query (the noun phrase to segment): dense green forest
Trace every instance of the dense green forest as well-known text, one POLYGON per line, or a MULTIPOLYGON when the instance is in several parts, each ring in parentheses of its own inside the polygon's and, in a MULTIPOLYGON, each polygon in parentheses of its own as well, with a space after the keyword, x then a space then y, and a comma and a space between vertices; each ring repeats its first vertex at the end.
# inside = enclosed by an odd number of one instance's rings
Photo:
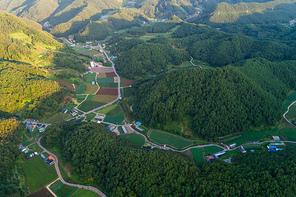
POLYGON ((169 122, 174 121, 183 121, 184 116, 188 115, 192 117, 192 125, 193 135, 208 139, 217 136, 221 136, 256 127, 268 128, 281 118, 281 104, 285 99, 288 90, 296 88, 295 85, 295 61, 287 61, 278 63, 268 61, 265 59, 251 59, 232 66, 228 66, 220 69, 201 69, 171 72, 165 75, 161 75, 141 83, 140 82, 134 86, 134 100, 133 109, 135 117, 142 121, 147 125, 160 129, 169 122))
POLYGON ((19 128, 19 124, 16 120, 12 119, 8 119, 6 120, 0 120, 0 153, 1 151, 0 158, 0 196, 23 196, 22 190, 19 187, 19 181, 13 176, 13 172, 15 165, 15 161, 17 157, 20 153, 18 146, 21 142, 21 133, 19 128))
POLYGON ((170 44, 161 39, 157 40, 153 40, 156 41, 151 43, 146 43, 138 45, 125 53, 119 57, 116 66, 119 74, 125 77, 133 79, 137 76, 152 74, 154 74, 168 69, 168 64, 178 65, 187 60, 189 60, 189 57, 187 53, 183 51, 179 51, 173 48, 170 44), (165 43, 157 43, 160 41, 165 43))
POLYGON ((218 161, 210 164, 199 165, 191 158, 182 154, 169 151, 159 150, 144 150, 135 146, 128 141, 118 137, 98 124, 86 124, 62 123, 48 128, 42 140, 42 144, 48 147, 58 146, 61 149, 64 160, 72 163, 73 167, 73 175, 80 177, 77 181, 82 184, 92 185, 100 188, 109 196, 196 196, 293 196, 295 192, 295 181, 290 181, 295 179, 295 147, 287 148, 287 150, 276 153, 269 152, 240 154, 232 157, 232 165, 222 161, 218 161))

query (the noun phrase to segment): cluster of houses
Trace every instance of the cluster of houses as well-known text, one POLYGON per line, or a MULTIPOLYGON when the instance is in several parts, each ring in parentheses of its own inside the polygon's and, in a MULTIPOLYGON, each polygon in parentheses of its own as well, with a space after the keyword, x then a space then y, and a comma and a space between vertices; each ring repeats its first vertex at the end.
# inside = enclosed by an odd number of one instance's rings
POLYGON ((143 129, 139 127, 140 125, 141 127, 142 123, 138 121, 134 121, 133 124, 137 130, 141 131, 142 133, 143 129))
POLYGON ((91 120, 90 121, 90 122, 99 123, 101 123, 104 119, 106 117, 97 115, 91 120))
POLYGON ((35 153, 32 153, 27 156, 26 155, 26 159, 29 159, 39 154, 37 152, 33 152, 35 153))
POLYGON ((285 145, 285 144, 281 142, 279 143, 271 143, 268 145, 267 146, 268 150, 272 152, 274 152, 279 151, 284 149, 285 145))
POLYGON ((216 153, 209 156, 206 156, 206 161, 211 162, 215 160, 220 158, 222 155, 226 153, 225 151, 221 151, 221 152, 216 153))
POLYGON ((55 158, 54 157, 50 155, 47 157, 44 156, 44 154, 40 154, 41 158, 44 159, 45 162, 49 165, 51 165, 55 163, 55 158))
POLYGON ((19 149, 20 151, 25 153, 29 152, 29 149, 23 146, 24 145, 19 145, 19 149))
POLYGON ((70 111, 70 113, 72 116, 76 116, 78 113, 79 112, 75 109, 74 109, 70 111))

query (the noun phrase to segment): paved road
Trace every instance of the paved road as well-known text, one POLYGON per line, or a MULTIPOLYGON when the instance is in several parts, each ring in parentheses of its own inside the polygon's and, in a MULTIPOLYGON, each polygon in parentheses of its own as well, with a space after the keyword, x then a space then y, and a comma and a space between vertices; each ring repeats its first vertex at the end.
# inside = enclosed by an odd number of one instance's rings
POLYGON ((102 192, 96 188, 91 186, 86 186, 77 184, 67 183, 63 178, 60 171, 58 164, 58 160, 57 156, 45 149, 40 143, 40 141, 42 137, 41 136, 38 140, 37 144, 46 152, 51 155, 55 158, 55 168, 58 175, 60 179, 63 184, 84 189, 90 190, 96 193, 102 197, 106 197, 106 195, 102 192))
POLYGON ((295 103, 296 103, 296 101, 292 102, 288 107, 287 110, 283 115, 284 119, 294 127, 296 126, 294 125, 286 118, 286 114, 289 112, 289 108, 295 103))

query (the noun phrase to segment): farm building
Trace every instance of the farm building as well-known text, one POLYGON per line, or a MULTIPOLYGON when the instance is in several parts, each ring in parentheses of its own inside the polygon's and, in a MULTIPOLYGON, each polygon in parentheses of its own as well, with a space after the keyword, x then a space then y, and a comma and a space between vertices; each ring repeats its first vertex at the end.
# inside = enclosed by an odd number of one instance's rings
POLYGON ((216 155, 209 155, 211 156, 206 156, 206 160, 207 162, 211 162, 217 159, 215 156, 216 155))
POLYGON ((53 165, 51 164, 55 163, 55 158, 54 157, 50 155, 49 157, 45 159, 45 162, 49 165, 53 165))
POLYGON ((279 143, 270 143, 271 146, 285 146, 285 144, 281 142, 279 143))
POLYGON ((22 152, 26 151, 26 149, 23 145, 19 145, 19 150, 22 152))
POLYGON ((281 148, 276 147, 278 146, 270 146, 272 145, 266 147, 270 150, 268 151, 275 152, 280 150, 284 150, 281 148))
POLYGON ((36 152, 35 152, 31 154, 27 156, 26 155, 26 159, 29 159, 39 154, 36 152))
POLYGON ((123 125, 122 128, 125 134, 127 133, 127 131, 125 127, 123 125))
POLYGON ((141 122, 137 121, 136 124, 136 126, 141 126, 143 124, 141 122))
POLYGON ((215 154, 214 155, 217 159, 221 157, 221 155, 225 154, 225 151, 220 152, 215 154))
POLYGON ((140 131, 143 131, 143 129, 142 129, 137 126, 135 128, 140 131))
POLYGON ((43 155, 45 154, 40 154, 41 158, 43 159, 47 158, 43 155))
POLYGON ((111 131, 114 130, 116 126, 113 124, 110 125, 105 128, 109 130, 111 131))
POLYGON ((232 148, 236 146, 238 144, 234 143, 232 144, 230 144, 229 147, 232 148))
POLYGON ((246 151, 243 146, 240 146, 239 149, 242 153, 246 153, 246 151))
POLYGON ((273 140, 280 140, 279 136, 272 136, 273 140))
POLYGON ((76 116, 78 113, 78 111, 74 109, 71 111, 70 110, 70 114, 73 116, 76 116))

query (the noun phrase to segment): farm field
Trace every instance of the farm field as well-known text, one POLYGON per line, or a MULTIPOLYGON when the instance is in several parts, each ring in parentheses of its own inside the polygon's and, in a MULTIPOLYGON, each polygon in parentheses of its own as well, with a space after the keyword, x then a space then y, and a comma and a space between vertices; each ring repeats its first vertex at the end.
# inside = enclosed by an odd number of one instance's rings
POLYGON ((84 94, 86 87, 86 86, 85 82, 82 82, 80 86, 76 86, 75 88, 75 92, 78 94, 84 94))
POLYGON ((104 108, 99 110, 98 112, 97 110, 98 113, 105 114, 114 109, 117 105, 113 105, 115 104, 111 105, 110 105, 104 108))
POLYGON ((55 79, 56 83, 57 82, 62 86, 66 87, 69 91, 74 92, 74 88, 71 82, 60 79, 55 79))
POLYGON ((98 73, 100 74, 96 77, 99 78, 106 78, 106 76, 107 78, 106 73, 98 73))
POLYGON ((99 84, 104 83, 114 83, 114 77, 108 77, 106 78, 98 78, 97 81, 99 84))
POLYGON ((95 83, 94 85, 90 83, 86 83, 86 89, 85 94, 94 94, 98 89, 98 87, 95 83))
POLYGON ((102 88, 117 88, 118 87, 118 83, 99 83, 99 86, 102 88))
POLYGON ((159 144, 163 145, 165 144, 174 147, 178 149, 180 149, 184 148, 193 144, 193 141, 189 140, 186 139, 179 136, 178 136, 168 133, 152 129, 148 135, 151 140, 159 144))
POLYGON ((77 98, 77 102, 80 103, 84 100, 87 95, 78 95, 77 98))
POLYGON ((122 126, 119 126, 118 129, 120 133, 121 136, 122 134, 123 136, 124 132, 122 128, 122 126))
POLYGON ((201 148, 194 148, 189 150, 193 153, 192 154, 193 158, 199 163, 204 163, 205 161, 203 157, 203 149, 201 148))
POLYGON ((39 132, 38 131, 32 132, 31 132, 27 130, 26 131, 23 135, 23 146, 28 146, 28 145, 33 143, 43 134, 39 132))
POLYGON ((119 105, 118 105, 106 113, 106 119, 105 117, 104 122, 109 122, 115 124, 120 124, 124 119, 124 114, 119 105))
POLYGON ((42 122, 50 124, 53 123, 57 122, 64 121, 70 118, 72 116, 68 113, 60 113, 58 112, 53 115, 43 120, 42 121, 42 122))
POLYGON ((122 86, 125 87, 130 86, 133 82, 134 84, 135 80, 125 79, 127 78, 122 78, 122 86))
POLYGON ((284 103, 282 107, 282 113, 284 113, 287 109, 290 104, 294 101, 296 100, 296 92, 294 92, 290 94, 287 99, 284 103))
POLYGON ((99 195, 89 190, 79 189, 78 191, 74 193, 71 197, 99 197, 99 195))
POLYGON ((81 111, 87 112, 93 109, 97 108, 106 104, 107 103, 100 102, 89 100, 85 100, 85 102, 84 102, 80 105, 78 109, 83 110, 81 111))
POLYGON ((28 147, 29 148, 31 152, 41 152, 44 150, 40 148, 37 143, 35 144, 34 144, 28 147))
POLYGON ((295 120, 296 116, 296 103, 295 103, 291 106, 290 107, 288 113, 285 115, 287 119, 293 123, 294 124, 296 124, 292 121, 295 120))
POLYGON ((118 89, 116 88, 100 88, 100 90, 95 94, 98 95, 112 95, 114 96, 118 95, 118 89))
POLYGON ((287 139, 288 140, 296 140, 296 129, 285 129, 281 131, 281 135, 285 136, 287 139))
POLYGON ((84 53, 89 51, 89 49, 86 49, 81 47, 73 46, 72 49, 73 49, 78 53, 84 53))
POLYGON ((94 95, 92 99, 94 101, 106 103, 112 102, 112 101, 116 100, 117 96, 109 95, 94 95))
POLYGON ((50 190, 54 193, 59 197, 65 197, 70 196, 78 189, 77 187, 73 187, 66 185, 65 185, 59 180, 57 181, 50 186, 50 190))
POLYGON ((26 186, 27 185, 29 188, 30 192, 34 192, 40 189, 53 181, 58 178, 58 177, 55 170, 54 165, 50 166, 47 165, 42 158, 38 155, 20 164, 24 173, 26 186))
POLYGON ((95 81, 96 73, 91 73, 84 75, 84 79, 86 83, 92 83, 90 82, 95 81))
POLYGON ((126 139, 130 141, 139 147, 141 147, 145 142, 145 140, 142 136, 135 133, 131 133, 131 134, 120 135, 118 136, 126 139))
POLYGON ((110 72, 106 73, 106 76, 107 78, 112 77, 117 77, 117 75, 113 72, 110 72))
POLYGON ((222 148, 215 146, 206 146, 208 147, 204 147, 205 153, 205 155, 210 155, 218 152, 224 150, 222 148))
POLYGON ((88 113, 85 119, 87 121, 88 121, 92 119, 97 115, 93 113, 90 113, 89 115, 88 113))
POLYGON ((54 197, 47 189, 45 186, 44 188, 43 188, 40 190, 32 194, 28 195, 28 197, 54 197))

